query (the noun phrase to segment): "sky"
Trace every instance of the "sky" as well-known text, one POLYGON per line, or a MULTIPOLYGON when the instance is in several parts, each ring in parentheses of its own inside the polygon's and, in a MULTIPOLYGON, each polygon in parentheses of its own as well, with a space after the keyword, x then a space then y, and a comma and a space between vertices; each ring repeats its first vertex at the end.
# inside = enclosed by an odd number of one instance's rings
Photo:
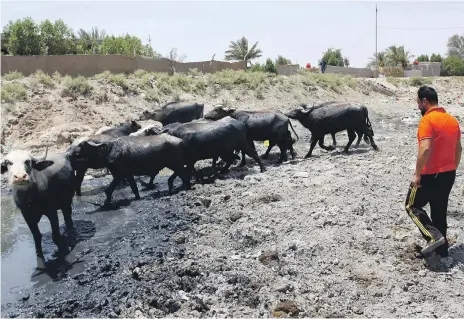
MULTIPOLYGON (((224 60, 224 54, 230 43, 244 36, 248 38, 250 46, 257 41, 264 55, 256 62, 264 62, 267 57, 275 59, 279 54, 303 66, 309 63, 316 66, 326 48, 339 48, 350 61, 350 67, 365 67, 376 50, 376 14, 374 1, 236 1, 33 1, 1 0, 1 30, 10 21, 29 16, 37 22, 47 19, 54 21, 60 18, 75 31, 81 28, 88 30, 95 26, 105 30, 107 34, 122 35, 126 33, 140 37, 145 45, 150 35, 152 48, 165 56, 175 46, 179 53, 187 56, 185 61, 199 61, 210 60, 215 53, 215 60, 224 60)), ((377 29, 378 43, 378 52, 393 44, 403 45, 414 55, 438 53, 445 55, 448 38, 455 34, 464 34, 464 1, 436 2, 377 1, 378 13, 377 29)))

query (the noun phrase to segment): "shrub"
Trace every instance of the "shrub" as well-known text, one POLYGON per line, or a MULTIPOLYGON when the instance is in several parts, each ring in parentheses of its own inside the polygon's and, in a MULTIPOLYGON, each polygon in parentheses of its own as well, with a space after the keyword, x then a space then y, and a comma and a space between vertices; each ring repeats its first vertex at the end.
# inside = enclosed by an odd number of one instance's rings
POLYGON ((23 101, 27 100, 27 90, 25 85, 21 83, 4 83, 1 88, 1 100, 7 103, 14 103, 18 101, 23 101))
POLYGON ((92 87, 88 82, 88 81, 85 77, 81 76, 79 76, 76 78, 72 78, 68 76, 66 76, 63 82, 64 86, 63 90, 61 95, 64 97, 71 97, 75 99, 80 95, 86 95, 92 92, 92 87))
POLYGON ((108 80, 109 82, 120 87, 125 91, 129 89, 128 81, 124 75, 125 74, 112 74, 110 73, 108 80))
POLYGON ((464 74, 464 60, 456 56, 450 56, 446 58, 445 58, 442 63, 443 63, 442 67, 443 71, 443 75, 450 76, 463 76, 464 74))
POLYGON ((34 77, 45 87, 50 88, 54 88, 55 86, 55 85, 51 77, 40 70, 39 70, 35 73, 34 77))
POLYGON ((6 74, 2 77, 4 79, 2 80, 10 81, 22 78, 23 77, 22 73, 15 71, 13 71, 6 74))
POLYGON ((433 81, 429 78, 419 77, 411 77, 408 82, 409 82, 410 85, 415 86, 421 86, 427 84, 431 84, 432 82, 433 81))
POLYGON ((160 97, 159 92, 157 89, 153 88, 150 89, 149 88, 145 94, 144 99, 148 101, 160 102, 160 97))

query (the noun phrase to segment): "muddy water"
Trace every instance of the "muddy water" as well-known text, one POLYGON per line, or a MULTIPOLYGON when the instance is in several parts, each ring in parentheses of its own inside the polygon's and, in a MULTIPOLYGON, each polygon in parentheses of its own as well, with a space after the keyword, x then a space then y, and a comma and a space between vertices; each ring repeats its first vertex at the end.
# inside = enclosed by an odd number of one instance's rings
MULTIPOLYGON (((129 187, 119 187, 113 194, 114 209, 99 211, 104 199, 104 190, 111 179, 105 178, 97 179, 84 181, 82 189, 83 197, 75 197, 73 201, 73 218, 77 234, 77 244, 71 252, 64 260, 57 259, 55 255, 56 247, 51 238, 51 230, 49 220, 44 215, 38 225, 43 236, 42 243, 45 258, 48 264, 46 272, 35 269, 36 261, 34 243, 32 236, 21 214, 15 205, 10 190, 2 191, 1 204, 1 224, 2 228, 1 237, 1 286, 2 312, 17 310, 12 305, 19 300, 29 298, 29 290, 43 286, 48 290, 55 290, 56 282, 63 278, 73 276, 83 272, 86 263, 81 256, 87 250, 107 246, 117 232, 116 228, 123 228, 125 232, 130 230, 129 223, 136 213, 130 202, 135 198, 129 187)), ((66 232, 62 215, 59 211, 60 229, 61 233, 66 237, 66 232)), ((163 190, 166 177, 160 176, 155 181, 163 190)), ((138 183, 142 199, 148 195, 138 183)))

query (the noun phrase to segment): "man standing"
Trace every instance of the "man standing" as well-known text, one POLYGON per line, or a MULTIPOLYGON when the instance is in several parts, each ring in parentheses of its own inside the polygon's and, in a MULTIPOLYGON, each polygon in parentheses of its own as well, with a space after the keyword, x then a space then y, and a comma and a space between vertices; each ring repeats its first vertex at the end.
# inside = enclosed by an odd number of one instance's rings
POLYGON ((436 92, 432 87, 423 86, 418 89, 417 103, 422 115, 418 128, 417 137, 419 145, 415 172, 410 185, 405 204, 407 213, 419 229, 423 237, 428 242, 421 252, 424 256, 435 250, 442 257, 448 257, 448 242, 446 237, 447 225, 447 214, 448 198, 455 180, 456 170, 459 165, 462 151, 460 127, 458 121, 441 107, 438 106, 438 97, 436 92), (432 217, 430 219, 423 207, 429 202, 432 217))

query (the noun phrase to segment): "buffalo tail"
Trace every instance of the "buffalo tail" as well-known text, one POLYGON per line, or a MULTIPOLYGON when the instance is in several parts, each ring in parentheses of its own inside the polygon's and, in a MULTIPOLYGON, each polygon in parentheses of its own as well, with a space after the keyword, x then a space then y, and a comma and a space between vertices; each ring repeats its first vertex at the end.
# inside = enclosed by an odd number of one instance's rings
POLYGON ((289 122, 289 124, 292 130, 297 138, 298 141, 299 139, 299 138, 292 125, 290 120, 288 120, 289 122))

